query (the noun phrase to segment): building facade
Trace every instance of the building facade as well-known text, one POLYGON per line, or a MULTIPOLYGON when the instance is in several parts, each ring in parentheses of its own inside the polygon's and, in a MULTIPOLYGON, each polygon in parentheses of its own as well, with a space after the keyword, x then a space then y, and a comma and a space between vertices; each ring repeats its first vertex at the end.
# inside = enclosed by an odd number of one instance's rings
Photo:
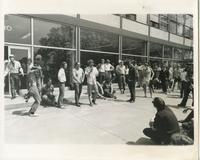
MULTIPOLYGON (((4 60, 8 60, 9 54, 14 54, 16 59, 20 61, 25 72, 27 67, 27 58, 31 58, 34 62, 34 55, 41 54, 43 58, 43 63, 44 77, 51 77, 55 86, 57 83, 57 72, 62 61, 65 60, 68 64, 68 74, 70 75, 74 62, 77 61, 81 63, 82 67, 85 67, 88 59, 93 59, 97 65, 102 58, 109 59, 113 65, 116 65, 120 59, 125 60, 135 59, 137 63, 144 62, 149 62, 153 64, 161 65, 161 63, 174 64, 180 63, 181 64, 185 61, 192 61, 193 57, 193 16, 188 14, 162 14, 158 15, 152 14, 130 14, 98 15, 49 15, 18 15, 10 14, 5 16, 5 47, 4 60)), ((25 83, 26 77, 22 77, 22 83, 25 83)), ((68 84, 70 84, 70 77, 72 76, 68 76, 68 84)), ((6 83, 7 89, 9 88, 9 83, 6 83)))

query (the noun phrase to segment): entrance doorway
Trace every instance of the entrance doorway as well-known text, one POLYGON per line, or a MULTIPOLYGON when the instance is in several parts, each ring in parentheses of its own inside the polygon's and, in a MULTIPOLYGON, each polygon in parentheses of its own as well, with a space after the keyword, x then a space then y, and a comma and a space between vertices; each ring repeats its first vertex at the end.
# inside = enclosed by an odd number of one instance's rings
MULTIPOLYGON (((6 62, 10 61, 9 58, 9 57, 12 53, 15 57, 15 60, 19 61, 21 64, 22 68, 24 72, 24 76, 20 76, 20 89, 26 89, 27 87, 27 82, 26 84, 27 80, 26 81, 27 77, 27 62, 28 58, 31 58, 30 49, 30 47, 14 46, 5 46, 4 49, 4 53, 5 51, 4 56, 5 66, 6 68, 6 62)), ((10 90, 10 79, 9 74, 5 77, 4 86, 4 92, 5 94, 9 94, 11 93, 10 90)))

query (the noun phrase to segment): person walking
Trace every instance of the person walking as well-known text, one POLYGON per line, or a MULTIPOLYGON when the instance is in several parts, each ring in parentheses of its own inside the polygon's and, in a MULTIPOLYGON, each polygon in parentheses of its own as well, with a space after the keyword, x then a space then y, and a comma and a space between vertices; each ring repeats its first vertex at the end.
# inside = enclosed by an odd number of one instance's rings
POLYGON ((8 73, 10 74, 10 78, 11 92, 12 97, 10 98, 12 99, 16 98, 16 91, 19 95, 20 85, 20 80, 19 75, 25 76, 24 75, 24 73, 22 68, 20 62, 15 60, 15 56, 12 54, 9 56, 10 60, 7 64, 6 67, 4 74, 4 78, 8 73))
POLYGON ((72 72, 73 72, 72 76, 72 80, 74 84, 75 94, 75 103, 77 107, 80 107, 80 101, 79 103, 81 92, 82 94, 82 83, 84 82, 84 78, 85 76, 84 72, 82 68, 80 68, 80 63, 76 62, 74 68, 72 72))
POLYGON ((108 78, 112 79, 112 71, 114 70, 114 66, 111 64, 109 59, 107 59, 105 65, 105 78, 110 77, 108 78))
POLYGON ((169 79, 169 72, 166 68, 166 66, 162 66, 162 68, 160 72, 159 78, 161 82, 162 89, 165 94, 167 94, 168 83, 169 79))
POLYGON ((63 103, 63 102, 65 91, 66 75, 65 70, 66 72, 67 67, 67 63, 64 61, 63 61, 59 70, 58 73, 59 89, 58 105, 58 107, 62 109, 64 108, 63 103))
POLYGON ((135 67, 135 61, 132 61, 128 63, 129 69, 128 78, 127 76, 127 81, 131 97, 131 98, 127 101, 131 103, 135 102, 135 88, 136 80, 138 76, 137 71, 135 67))
POLYGON ((119 65, 116 66, 116 73, 118 77, 118 82, 119 88, 121 92, 121 94, 124 94, 125 88, 125 75, 126 69, 123 61, 121 60, 119 60, 119 65))

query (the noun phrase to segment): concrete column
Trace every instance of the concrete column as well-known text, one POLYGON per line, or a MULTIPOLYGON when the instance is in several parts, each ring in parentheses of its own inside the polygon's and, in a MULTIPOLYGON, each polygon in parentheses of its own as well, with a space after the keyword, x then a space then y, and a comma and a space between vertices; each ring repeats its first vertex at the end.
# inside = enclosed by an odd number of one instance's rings
POLYGON ((146 46, 146 52, 147 58, 147 62, 149 62, 150 56, 150 43, 151 42, 147 41, 146 46))
MULTIPOLYGON (((79 23, 77 24, 76 29, 76 58, 75 58, 77 62, 80 62, 80 27, 79 23)), ((77 14, 77 16, 78 22, 79 22, 80 18, 80 14, 77 14)))

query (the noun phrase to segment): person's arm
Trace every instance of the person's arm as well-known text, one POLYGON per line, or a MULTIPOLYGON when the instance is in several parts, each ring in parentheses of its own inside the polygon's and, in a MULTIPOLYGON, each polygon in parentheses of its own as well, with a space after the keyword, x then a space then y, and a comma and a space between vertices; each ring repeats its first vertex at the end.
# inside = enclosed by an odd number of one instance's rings
POLYGON ((22 76, 24 76, 23 68, 21 67, 21 63, 19 62, 18 61, 19 65, 18 63, 19 67, 19 70, 22 76))
POLYGON ((113 92, 113 86, 111 82, 111 95, 113 92))
POLYGON ((85 74, 83 68, 82 70, 82 84, 84 82, 85 78, 85 74))
POLYGON ((152 129, 156 131, 160 131, 162 127, 162 119, 161 118, 157 113, 154 119, 153 128, 152 129))
POLYGON ((152 80, 154 76, 154 72, 151 68, 151 80, 152 80))
POLYGON ((110 71, 113 71, 114 70, 114 66, 112 65, 110 65, 110 71))
POLYGON ((65 76, 64 69, 62 68, 60 68, 58 74, 58 79, 61 83, 62 81, 62 77, 65 76))
POLYGON ((76 76, 76 72, 75 69, 73 69, 72 74, 73 80, 76 82, 78 82, 78 80, 76 76))
POLYGON ((8 65, 7 63, 4 74, 4 77, 10 72, 9 63, 8 61, 8 65))

